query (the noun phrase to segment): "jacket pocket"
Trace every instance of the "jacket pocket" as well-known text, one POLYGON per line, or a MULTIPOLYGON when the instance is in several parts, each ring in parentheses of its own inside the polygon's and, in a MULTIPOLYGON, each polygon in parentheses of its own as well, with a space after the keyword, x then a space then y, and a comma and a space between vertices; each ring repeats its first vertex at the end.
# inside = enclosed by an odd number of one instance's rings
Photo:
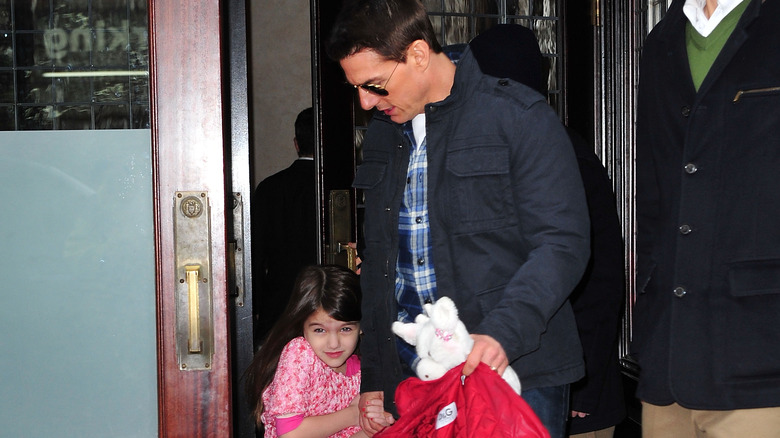
POLYGON ((713 357, 716 379, 726 383, 749 382, 767 382, 780 380, 780 356, 777 352, 780 344, 780 331, 777 324, 778 315, 780 315, 780 259, 764 259, 733 262, 727 265, 727 284, 729 295, 721 305, 713 309, 714 330, 713 357))
POLYGON ((457 144, 452 147, 446 156, 446 168, 449 174, 448 180, 445 186, 447 191, 446 204, 441 207, 450 212, 449 216, 458 232, 476 232, 504 227, 512 223, 512 193, 510 179, 509 151, 507 145, 494 143, 474 144, 458 149, 457 144))
POLYGON ((377 159, 366 159, 362 164, 358 166, 352 186, 358 189, 368 190, 375 188, 384 178, 387 171, 388 163, 377 159))
POLYGON ((731 295, 735 297, 746 297, 758 295, 773 294, 780 294, 780 259, 770 259, 768 260, 760 260, 742 261, 730 263, 728 267, 728 282, 731 295))
POLYGON ((743 99, 759 97, 775 95, 780 95, 780 86, 769 86, 771 87, 752 88, 748 88, 739 90, 736 94, 732 101, 734 103, 738 103, 743 99))

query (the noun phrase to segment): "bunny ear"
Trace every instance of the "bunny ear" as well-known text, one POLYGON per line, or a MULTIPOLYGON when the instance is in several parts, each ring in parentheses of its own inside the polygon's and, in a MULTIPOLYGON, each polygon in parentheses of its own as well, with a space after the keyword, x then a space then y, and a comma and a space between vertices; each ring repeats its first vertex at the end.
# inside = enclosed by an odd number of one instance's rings
POLYGON ((457 324, 459 322, 457 309, 453 301, 447 297, 441 297, 436 303, 432 313, 431 318, 437 327, 448 328, 454 328, 457 324))
POLYGON ((426 324, 429 320, 429 316, 423 313, 419 313, 415 318, 415 323, 419 325, 421 325, 426 324))
POLYGON ((448 297, 441 297, 436 303, 437 312, 444 312, 449 315, 450 314, 454 315, 456 319, 458 314, 457 308, 454 302, 448 297))
POLYGON ((405 323, 398 321, 394 321, 390 329, 398 336, 406 342, 414 346, 416 345, 416 338, 419 326, 418 324, 414 323, 405 323))

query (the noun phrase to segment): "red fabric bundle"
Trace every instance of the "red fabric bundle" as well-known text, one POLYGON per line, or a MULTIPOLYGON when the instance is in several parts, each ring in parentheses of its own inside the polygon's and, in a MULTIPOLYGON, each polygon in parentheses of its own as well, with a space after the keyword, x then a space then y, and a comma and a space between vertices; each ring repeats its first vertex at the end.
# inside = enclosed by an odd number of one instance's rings
POLYGON ((408 378, 399 385, 396 391, 396 403, 400 418, 394 425, 373 436, 379 438, 433 437, 438 438, 508 438, 512 437, 549 438, 549 434, 529 405, 496 373, 484 364, 480 364, 470 376, 462 377, 463 364, 448 371, 441 379, 426 382, 416 378, 408 378))

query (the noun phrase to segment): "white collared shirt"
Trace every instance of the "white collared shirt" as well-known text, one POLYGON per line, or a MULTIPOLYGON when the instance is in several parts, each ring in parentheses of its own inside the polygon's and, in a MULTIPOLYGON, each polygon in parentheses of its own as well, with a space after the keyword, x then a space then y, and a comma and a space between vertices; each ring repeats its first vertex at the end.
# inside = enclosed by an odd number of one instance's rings
POLYGON ((683 7, 683 11, 696 31, 706 38, 712 32, 723 19, 744 0, 718 0, 718 6, 709 18, 706 17, 704 10, 706 4, 706 0, 686 0, 683 7))
POLYGON ((426 137, 426 117, 425 113, 421 113, 416 116, 412 119, 412 126, 415 138, 416 145, 421 145, 426 137))

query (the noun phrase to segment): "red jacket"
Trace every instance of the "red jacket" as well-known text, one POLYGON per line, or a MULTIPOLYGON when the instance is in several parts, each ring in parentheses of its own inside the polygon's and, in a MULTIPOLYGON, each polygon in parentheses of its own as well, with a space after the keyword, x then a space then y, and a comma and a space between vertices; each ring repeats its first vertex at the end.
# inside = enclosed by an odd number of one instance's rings
POLYGON ((549 438, 549 434, 530 407, 498 374, 481 363, 470 376, 462 378, 463 363, 439 379, 425 382, 417 378, 408 378, 399 385, 394 396, 400 417, 394 425, 376 434, 376 438, 404 438, 415 437, 456 438, 512 437, 549 438))

